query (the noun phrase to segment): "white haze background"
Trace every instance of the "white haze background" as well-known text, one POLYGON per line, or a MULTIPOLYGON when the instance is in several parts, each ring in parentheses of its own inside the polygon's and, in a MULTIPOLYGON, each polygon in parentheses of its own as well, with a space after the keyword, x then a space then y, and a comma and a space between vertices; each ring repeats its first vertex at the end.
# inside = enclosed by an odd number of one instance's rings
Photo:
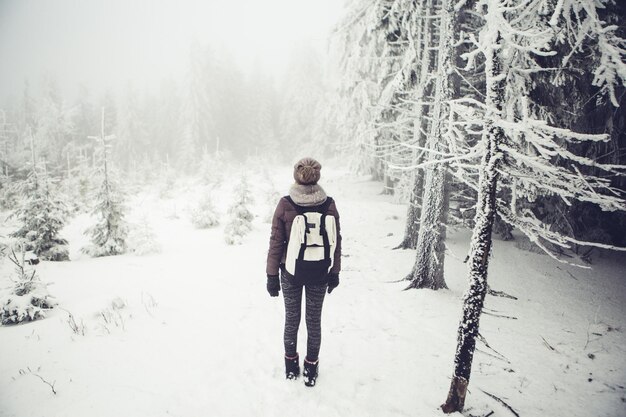
POLYGON ((19 96, 25 79, 36 83, 43 75, 55 78, 66 96, 72 98, 77 94, 79 84, 85 84, 97 95, 108 88, 117 88, 130 81, 141 90, 156 88, 160 80, 170 77, 181 80, 188 65, 189 47, 193 41, 218 49, 220 54, 230 55, 244 73, 260 71, 270 74, 279 84, 293 50, 303 43, 313 46, 324 56, 330 31, 341 15, 344 1, 335 0, 303 1, 276 0, 262 1, 249 0, 235 1, 102 0, 16 1, 0 0, 0 55, 4 64, 0 68, 0 99, 4 100, 9 96, 19 96))

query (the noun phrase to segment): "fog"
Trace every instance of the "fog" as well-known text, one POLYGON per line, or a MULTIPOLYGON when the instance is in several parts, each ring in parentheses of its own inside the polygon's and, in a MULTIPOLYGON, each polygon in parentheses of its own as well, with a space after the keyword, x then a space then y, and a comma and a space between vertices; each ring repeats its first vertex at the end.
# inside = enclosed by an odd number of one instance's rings
POLYGON ((331 32, 343 14, 343 2, 334 0, 310 2, 282 0, 260 1, 168 1, 81 0, 25 1, 3 0, 0 4, 0 53, 4 64, 0 68, 0 127, 2 131, 2 159, 6 171, 18 171, 31 162, 32 148, 36 148, 35 160, 45 160, 52 169, 77 165, 93 158, 95 150, 87 137, 101 132, 101 109, 105 111, 105 134, 117 136, 111 150, 114 166, 125 171, 162 164, 191 171, 199 167, 201 155, 220 150, 237 159, 252 155, 281 153, 289 161, 308 148, 314 154, 332 140, 327 118, 330 112, 326 104, 336 73, 329 64, 331 32))
POLYGON ((141 88, 154 88, 163 77, 180 78, 184 76, 191 43, 209 44, 232 57, 239 68, 246 73, 263 70, 281 81, 293 46, 305 42, 324 52, 329 31, 342 12, 342 2, 335 0, 304 1, 272 0, 266 1, 244 0, 237 1, 201 0, 170 1, 166 0, 61 0, 45 1, 1 0, 0 5, 0 55, 4 64, 0 68, 0 98, 5 99, 10 95, 20 95, 25 78, 36 86, 43 76, 54 78, 69 97, 78 93, 78 85, 83 84, 95 92, 118 87, 129 81, 141 88))

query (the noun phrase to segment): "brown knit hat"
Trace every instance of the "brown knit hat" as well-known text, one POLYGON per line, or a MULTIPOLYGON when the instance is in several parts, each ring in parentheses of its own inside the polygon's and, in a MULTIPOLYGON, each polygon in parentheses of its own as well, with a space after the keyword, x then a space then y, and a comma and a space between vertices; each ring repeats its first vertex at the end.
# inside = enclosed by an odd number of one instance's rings
POLYGON ((293 175, 296 183, 303 185, 314 185, 319 181, 320 177, 320 171, 322 167, 320 163, 314 159, 309 157, 305 157, 298 161, 294 166, 294 173, 293 175))

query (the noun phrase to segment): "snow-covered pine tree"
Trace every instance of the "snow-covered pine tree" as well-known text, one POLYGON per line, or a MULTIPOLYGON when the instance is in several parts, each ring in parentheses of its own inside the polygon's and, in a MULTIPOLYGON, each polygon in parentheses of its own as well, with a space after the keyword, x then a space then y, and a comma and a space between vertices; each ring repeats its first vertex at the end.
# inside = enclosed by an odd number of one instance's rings
MULTIPOLYGON (((437 22, 441 25, 442 20, 423 18, 427 16, 435 16, 433 0, 421 0, 413 11, 415 24, 415 28, 409 32, 413 35, 409 38, 415 52, 415 81, 409 98, 414 101, 414 109, 408 117, 413 117, 413 139, 404 145, 412 148, 410 164, 417 164, 422 163, 426 155, 422 148, 426 145, 427 137, 426 132, 430 131, 429 126, 432 118, 423 116, 428 114, 432 101, 428 99, 434 88, 433 69, 436 63, 434 52, 441 53, 437 48, 432 47, 433 39, 436 35, 435 31, 437 22)), ((408 202, 405 231, 403 239, 397 248, 408 249, 416 249, 418 243, 422 205, 423 201, 425 174, 423 169, 412 169, 413 187, 408 202)))
POLYGON ((129 252, 131 252, 137 255, 144 255, 158 253, 161 251, 161 246, 157 239, 153 229, 145 216, 140 219, 138 223, 132 225, 129 229, 127 244, 129 252))
POLYGON ((216 211, 209 189, 206 189, 201 192, 202 196, 196 205, 191 209, 190 216, 190 220, 194 227, 201 229, 210 228, 219 225, 219 217, 216 211))
POLYGON ((118 166, 126 172, 134 172, 143 152, 147 151, 149 140, 147 127, 142 112, 142 107, 139 100, 139 95, 131 83, 129 82, 126 86, 125 96, 120 110, 116 136, 117 140, 115 149, 113 150, 111 159, 117 162, 118 166))
POLYGON ((45 159, 53 166, 63 166, 65 161, 63 153, 66 146, 71 139, 74 128, 72 120, 72 111, 62 99, 58 85, 54 79, 47 77, 44 83, 44 93, 37 103, 35 118, 36 125, 32 132, 37 145, 37 156, 45 159))
POLYGON ((351 10, 337 32, 337 42, 342 51, 341 72, 343 76, 341 87, 343 102, 338 108, 343 117, 337 119, 339 137, 347 137, 352 146, 350 156, 359 158, 357 162, 361 170, 372 172, 374 179, 384 181, 383 193, 394 194, 396 185, 402 177, 411 173, 390 168, 393 166, 402 166, 409 161, 414 151, 401 145, 417 138, 415 119, 411 113, 416 105, 413 93, 419 81, 419 63, 421 59, 421 21, 419 17, 426 1, 386 0, 371 1, 354 1, 348 6, 351 10))
POLYGON ((246 177, 242 176, 239 183, 235 189, 234 200, 228 211, 229 217, 229 221, 224 230, 226 243, 230 245, 241 244, 242 238, 252 230, 252 221, 254 217, 249 207, 253 202, 246 177))
POLYGON ((412 134, 413 119, 404 117, 407 107, 412 109, 413 103, 408 98, 415 79, 415 69, 408 65, 408 61, 414 62, 414 54, 407 60, 406 48, 410 48, 411 29, 416 25, 414 13, 417 6, 414 2, 408 2, 392 0, 382 0, 375 7, 380 7, 376 30, 384 39, 378 58, 379 66, 377 82, 381 85, 382 89, 374 108, 375 112, 373 121, 376 131, 374 138, 374 148, 378 161, 379 176, 383 179, 383 194, 396 195, 396 184, 405 173, 392 170, 390 165, 400 165, 410 154, 406 148, 398 147, 399 143, 410 141, 412 134))
POLYGON ((178 167, 185 171, 195 170, 198 160, 198 153, 203 149, 215 149, 217 137, 215 117, 216 113, 215 96, 211 77, 214 73, 211 49, 207 46, 203 46, 194 41, 190 47, 189 62, 189 67, 185 82, 185 92, 182 107, 180 125, 182 129, 182 135, 180 145, 176 150, 178 167))
POLYGON ((375 30, 379 26, 382 1, 351 0, 346 7, 348 11, 345 18, 336 29, 333 39, 333 45, 339 57, 339 72, 342 76, 339 88, 339 99, 336 105, 339 147, 345 155, 351 169, 358 172, 371 173, 375 180, 382 179, 382 174, 377 167, 381 164, 374 152, 374 146, 377 130, 374 125, 375 116, 379 113, 373 109, 380 94, 381 89, 378 74, 381 67, 378 58, 386 40, 384 32, 375 30))
MULTIPOLYGON (((317 114, 317 107, 324 94, 324 75, 319 54, 310 44, 302 42, 292 50, 292 57, 288 66, 279 119, 277 136, 279 149, 307 149, 313 144, 319 144, 324 138, 315 137, 316 125, 321 122, 317 114)), ((270 131, 266 133, 258 132, 265 135, 273 133, 270 131)), ((291 159, 292 155, 284 155, 291 159)))
POLYGON ((48 284, 42 282, 37 274, 35 269, 28 267, 25 261, 25 251, 23 247, 19 255, 12 251, 9 255, 9 259, 15 266, 15 274, 12 278, 13 286, 9 288, 9 292, 0 296, 0 321, 1 325, 16 324, 26 321, 31 321, 44 318, 47 310, 54 308, 57 304, 49 293, 47 288, 48 284))
POLYGON ((421 47, 414 44, 415 38, 419 40, 421 19, 417 18, 426 1, 382 0, 373 1, 355 0, 348 5, 348 14, 336 31, 335 42, 341 56, 340 71, 342 75, 340 103, 335 111, 337 130, 335 134, 343 144, 353 168, 359 171, 372 173, 374 180, 382 180, 384 184, 383 193, 394 194, 397 181, 412 173, 390 169, 389 164, 401 165, 413 151, 402 147, 402 143, 411 141, 415 133, 414 117, 407 117, 415 104, 411 93, 419 75, 417 71, 421 47))
MULTIPOLYGON (((280 153, 277 131, 278 119, 279 115, 278 108, 278 97, 275 90, 273 78, 265 74, 261 71, 255 71, 250 76, 245 93, 246 99, 246 106, 245 111, 248 116, 246 139, 246 143, 253 144, 252 149, 252 155, 267 157, 274 157, 280 153)), ((315 111, 316 119, 322 116, 315 111)), ((317 137, 321 140, 324 136, 320 135, 317 137)))
MULTIPOLYGON (((439 190, 428 189, 430 204, 439 201, 437 208, 429 208, 429 213, 437 212, 437 216, 427 215, 429 233, 423 237, 419 258, 438 259, 442 265, 444 232, 442 224, 448 199, 431 200, 430 196, 441 194, 446 181, 445 171, 432 164, 424 164, 424 160, 438 158, 445 147, 440 139, 449 123, 445 95, 449 95, 449 80, 453 75, 453 63, 451 42, 439 43, 441 28, 442 2, 438 0, 383 0, 372 2, 353 2, 354 11, 349 20, 358 24, 345 37, 344 67, 352 72, 352 79, 362 81, 363 77, 373 78, 380 87, 371 94, 374 105, 364 102, 362 93, 352 101, 363 107, 370 107, 367 131, 375 132, 370 140, 387 178, 394 171, 409 175, 413 183, 409 199, 404 237, 398 248, 416 248, 424 193, 425 167, 431 172, 430 184, 439 184, 439 190), (435 83, 442 74, 446 81, 445 89, 435 83), (446 60, 437 60, 441 48, 447 49, 442 53, 446 60), (433 181, 432 176, 435 171, 443 181, 433 181), (435 247, 439 250, 437 255, 432 255, 435 247), (434 243, 426 248, 426 242, 434 243)), ((440 278, 436 279, 427 272, 438 268, 422 268, 423 273, 415 274, 415 270, 408 276, 413 286, 444 287, 442 269, 437 273, 440 278)), ((353 86, 348 82, 344 88, 349 92, 358 92, 359 83, 353 86)), ((447 27, 447 32, 452 38, 452 29, 447 27)), ((416 265, 426 265, 421 260, 416 265)))
MULTIPOLYGON (((444 413, 462 411, 467 391, 481 314, 487 287, 487 271, 492 242, 491 236, 496 212, 508 223, 521 231, 550 255, 563 262, 550 248, 581 244, 619 250, 625 249, 595 242, 583 242, 554 230, 539 220, 536 215, 524 202, 533 202, 540 195, 557 196, 567 202, 575 200, 594 204, 607 211, 626 210, 625 194, 611 185, 610 176, 623 175, 626 166, 604 164, 572 152, 567 148, 568 144, 608 140, 607 135, 583 134, 550 125, 540 118, 540 112, 531 104, 530 93, 534 87, 533 75, 547 70, 541 66, 541 58, 557 54, 556 45, 572 38, 570 54, 583 53, 598 56, 599 65, 592 69, 595 75, 594 83, 600 95, 605 94, 616 105, 614 90, 617 85, 626 83, 626 70, 624 40, 616 36, 614 27, 604 25, 596 12, 603 4, 589 0, 565 0, 549 3, 533 0, 482 0, 478 4, 485 20, 479 37, 470 39, 476 48, 465 55, 471 67, 478 59, 484 67, 486 86, 485 101, 458 100, 455 110, 475 126, 482 126, 482 139, 464 154, 453 155, 445 159, 457 167, 455 175, 479 192, 469 258, 469 287, 464 297, 463 313, 458 330, 458 341, 454 364, 454 372, 447 400, 442 406, 444 413), (460 175, 476 156, 480 156, 478 184, 472 181, 473 176, 460 175), (510 189, 511 200, 500 199, 497 191, 510 189), (587 173, 591 167, 603 171, 605 177, 587 173), (557 164, 557 160, 566 160, 569 164, 557 164)), ((564 67, 568 64, 569 54, 561 61, 564 67)))
MULTIPOLYGON (((416 261, 412 271, 407 278, 411 280, 410 288, 429 288, 434 289, 447 288, 444 277, 445 241, 445 231, 449 200, 449 190, 446 163, 437 163, 447 151, 446 141, 442 139, 452 127, 453 118, 449 106, 449 102, 453 95, 452 82, 455 61, 454 56, 454 28, 458 27, 457 18, 459 14, 450 0, 441 0, 433 10, 438 10, 438 30, 431 35, 438 48, 436 49, 434 90, 432 97, 432 105, 428 114, 430 121, 426 144, 429 158, 423 163, 426 167, 423 191, 419 234, 416 247, 416 261)), ((428 50, 432 49, 425 45, 428 50)))
POLYGON ((92 212, 97 219, 97 223, 84 232, 91 237, 91 244, 81 250, 91 256, 96 257, 123 254, 127 248, 126 240, 128 233, 128 228, 125 218, 124 197, 116 182, 112 177, 108 167, 107 157, 109 152, 110 142, 114 137, 113 135, 105 135, 105 111, 102 107, 101 128, 100 136, 90 136, 94 140, 98 141, 101 151, 102 164, 100 170, 102 177, 102 183, 96 197, 96 204, 92 212))
MULTIPOLYGON (((597 89, 593 84, 595 73, 583 70, 589 67, 596 68, 603 57, 596 54, 569 53, 573 44, 581 45, 595 43, 590 38, 582 39, 572 35, 565 37, 563 43, 554 45, 556 56, 543 58, 542 66, 548 68, 560 68, 556 71, 547 71, 532 78, 536 86, 530 94, 530 99, 542 119, 555 126, 585 133, 604 133, 610 136, 610 140, 603 142, 579 143, 568 144, 567 148, 578 155, 592 158, 607 164, 622 164, 626 162, 626 149, 623 145, 623 137, 621 126, 625 126, 626 114, 623 110, 615 110, 610 100, 597 100, 597 89), (567 55, 567 66, 560 64, 567 55)), ((596 206, 583 202, 572 201, 569 205, 559 198, 552 196, 540 196, 537 200, 537 205, 533 208, 539 219, 561 233, 584 241, 591 240, 603 243, 626 246, 626 213, 604 213, 596 206)), ((622 38, 626 36, 625 26, 621 20, 626 16, 626 2, 603 2, 604 7, 598 10, 598 17, 605 22, 605 26, 617 26, 616 31, 622 38)), ((591 264, 593 255, 598 252, 593 248, 573 245, 572 252, 591 264)), ((626 191, 626 177, 613 178, 613 185, 626 191)), ((619 90, 615 93, 622 109, 626 101, 626 96, 619 90)), ((602 176, 602 171, 591 168, 583 171, 602 176)), ((572 7, 572 2, 564 2, 564 8, 572 7)), ((547 21, 552 16, 544 16, 547 21)))
POLYGON ((21 224, 18 230, 10 234, 12 238, 17 238, 26 251, 33 251, 40 259, 52 261, 69 261, 68 241, 60 236, 60 231, 64 227, 68 213, 67 207, 58 196, 58 189, 48 174, 44 163, 38 167, 34 165, 34 149, 33 151, 33 167, 26 180, 20 187, 20 192, 23 196, 23 201, 13 214, 21 224))
POLYGON ((148 135, 150 139, 150 154, 144 156, 143 162, 148 162, 146 156, 151 156, 150 164, 143 164, 146 168, 143 177, 147 180, 151 182, 155 179, 155 162, 166 160, 170 160, 177 155, 177 150, 181 145, 181 138, 183 130, 181 124, 182 120, 181 117, 183 106, 182 87, 175 78, 169 77, 161 82, 158 95, 155 99, 154 108, 152 109, 150 122, 147 123, 148 135))

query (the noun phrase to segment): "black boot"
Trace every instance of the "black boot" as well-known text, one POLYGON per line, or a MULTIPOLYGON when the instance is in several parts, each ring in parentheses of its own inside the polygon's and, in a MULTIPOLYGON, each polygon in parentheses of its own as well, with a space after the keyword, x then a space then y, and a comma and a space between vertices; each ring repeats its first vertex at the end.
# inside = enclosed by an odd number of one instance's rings
POLYGON ((303 373, 304 381, 305 385, 309 387, 314 387, 316 383, 316 380, 318 376, 318 366, 319 360, 312 362, 308 361, 305 357, 304 364, 304 369, 303 373))
POLYGON ((296 379, 300 375, 299 356, 297 355, 292 358, 285 357, 285 365, 286 379, 296 379))

